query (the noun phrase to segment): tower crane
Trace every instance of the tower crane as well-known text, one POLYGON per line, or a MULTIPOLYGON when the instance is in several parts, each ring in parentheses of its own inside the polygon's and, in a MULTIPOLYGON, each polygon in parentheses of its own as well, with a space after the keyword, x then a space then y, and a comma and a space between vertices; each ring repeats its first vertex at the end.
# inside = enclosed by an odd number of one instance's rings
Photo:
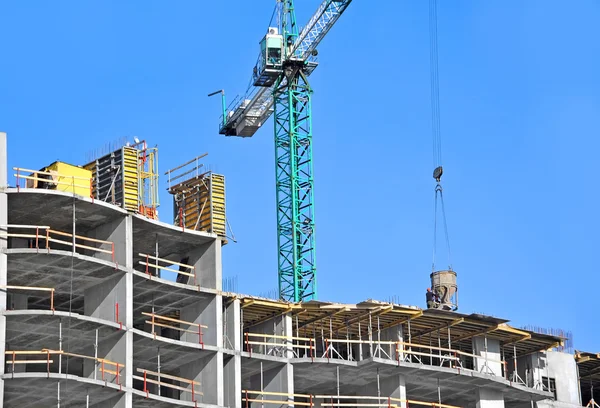
POLYGON ((225 94, 222 89, 209 95, 221 94, 223 111, 218 133, 228 136, 252 137, 273 113, 275 142, 278 259, 279 297, 283 300, 294 302, 308 301, 317 297, 315 250, 315 232, 313 190, 311 89, 308 79, 317 66, 317 47, 353 0, 324 0, 301 31, 296 23, 294 0, 276 0, 276 6, 266 34, 260 42, 260 51, 247 92, 243 97, 235 99, 228 107, 225 101, 225 94))

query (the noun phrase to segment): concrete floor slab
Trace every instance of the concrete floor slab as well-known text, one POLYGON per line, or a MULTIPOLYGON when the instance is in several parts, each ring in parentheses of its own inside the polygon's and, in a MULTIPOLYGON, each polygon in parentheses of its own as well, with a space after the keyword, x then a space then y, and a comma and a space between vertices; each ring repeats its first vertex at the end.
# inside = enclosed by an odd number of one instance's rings
MULTIPOLYGON (((23 189, 7 188, 9 216, 8 220, 9 224, 36 225, 45 225, 61 231, 72 231, 72 207, 74 196, 68 192, 40 189, 23 189)), ((114 205, 97 200, 93 201, 88 197, 75 196, 77 226, 79 230, 91 229, 128 214, 126 211, 114 205)))
POLYGON ((133 401, 135 407, 146 408, 164 408, 187 407, 212 408, 223 408, 216 405, 202 403, 199 395, 197 402, 198 403, 176 400, 148 393, 148 398, 143 391, 135 389, 133 391, 133 401))
POLYGON ((6 316, 7 324, 6 340, 12 350, 40 350, 44 348, 59 350, 59 325, 62 321, 63 349, 70 352, 80 353, 93 347, 95 340, 95 331, 98 330, 98 338, 103 341, 121 335, 125 332, 119 330, 119 324, 101 319, 65 312, 57 312, 33 310, 25 310, 23 311, 6 311, 2 313, 6 316))
MULTIPOLYGON (((46 287, 55 289, 54 304, 56 309, 69 310, 69 302, 72 300, 72 310, 79 312, 83 312, 83 297, 85 289, 96 285, 107 279, 126 272, 126 269, 111 262, 84 255, 77 254, 73 255, 71 251, 53 250, 41 250, 25 248, 6 249, 8 268, 8 285, 46 287), (72 288, 73 292, 72 299, 70 295, 72 288), (71 274, 73 278, 71 283, 71 274)), ((50 308, 50 299, 48 293, 31 291, 28 294, 32 301, 30 307, 50 308)))
POLYGON ((161 369, 166 372, 170 371, 175 373, 182 366, 191 362, 197 361, 212 354, 216 353, 217 347, 206 346, 203 350, 200 345, 159 337, 155 340, 152 334, 136 329, 132 329, 134 334, 133 349, 133 354, 134 364, 136 368, 151 370, 155 370, 157 365, 157 357, 160 352, 160 361, 161 369))
POLYGON ((61 406, 69 406, 86 407, 86 397, 89 395, 90 406, 112 399, 116 393, 122 393, 118 385, 91 379, 62 374, 32 373, 16 373, 14 374, 5 374, 1 376, 5 381, 5 386, 4 406, 9 407, 27 408, 50 407, 57 406, 57 395, 58 385, 60 381, 61 395, 61 406))

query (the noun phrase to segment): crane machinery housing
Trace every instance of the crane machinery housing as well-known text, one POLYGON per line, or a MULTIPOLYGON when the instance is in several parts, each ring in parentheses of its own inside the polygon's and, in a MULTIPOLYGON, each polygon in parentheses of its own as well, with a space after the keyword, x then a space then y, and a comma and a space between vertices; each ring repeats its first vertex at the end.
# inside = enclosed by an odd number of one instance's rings
POLYGON ((315 234, 313 190, 311 89, 308 78, 317 66, 317 47, 353 0, 324 0, 301 31, 297 25, 293 0, 277 0, 274 17, 278 17, 274 25, 272 19, 266 34, 260 42, 260 53, 252 74, 249 88, 243 97, 235 99, 228 107, 225 102, 225 93, 221 90, 208 95, 222 94, 223 112, 218 133, 228 136, 251 137, 274 114, 276 178, 277 225, 279 296, 282 300, 296 302, 308 301, 317 297, 315 250, 315 234))

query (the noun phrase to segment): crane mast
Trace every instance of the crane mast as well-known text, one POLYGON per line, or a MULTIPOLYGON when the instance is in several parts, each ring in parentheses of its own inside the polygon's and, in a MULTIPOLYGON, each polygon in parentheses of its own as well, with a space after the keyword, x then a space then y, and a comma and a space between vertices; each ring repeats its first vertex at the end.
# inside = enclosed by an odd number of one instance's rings
POLYGON ((245 95, 224 109, 218 133, 228 136, 251 137, 273 113, 275 140, 277 228, 279 296, 283 301, 302 302, 317 298, 313 186, 311 89, 308 78, 317 66, 316 57, 316 47, 353 0, 324 0, 302 30, 298 31, 293 0, 277 0, 276 11, 278 18, 277 27, 270 27, 260 43, 261 50, 251 78, 251 85, 245 95))

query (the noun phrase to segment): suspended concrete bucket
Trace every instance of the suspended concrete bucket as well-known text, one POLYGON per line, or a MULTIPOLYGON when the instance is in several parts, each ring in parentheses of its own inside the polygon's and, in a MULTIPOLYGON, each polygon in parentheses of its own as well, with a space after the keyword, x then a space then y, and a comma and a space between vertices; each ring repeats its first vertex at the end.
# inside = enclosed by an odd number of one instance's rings
POLYGON ((431 280, 431 286, 433 293, 438 295, 440 302, 438 308, 444 310, 457 310, 458 306, 457 286, 456 282, 457 278, 456 272, 449 270, 434 271, 430 276, 431 280))

